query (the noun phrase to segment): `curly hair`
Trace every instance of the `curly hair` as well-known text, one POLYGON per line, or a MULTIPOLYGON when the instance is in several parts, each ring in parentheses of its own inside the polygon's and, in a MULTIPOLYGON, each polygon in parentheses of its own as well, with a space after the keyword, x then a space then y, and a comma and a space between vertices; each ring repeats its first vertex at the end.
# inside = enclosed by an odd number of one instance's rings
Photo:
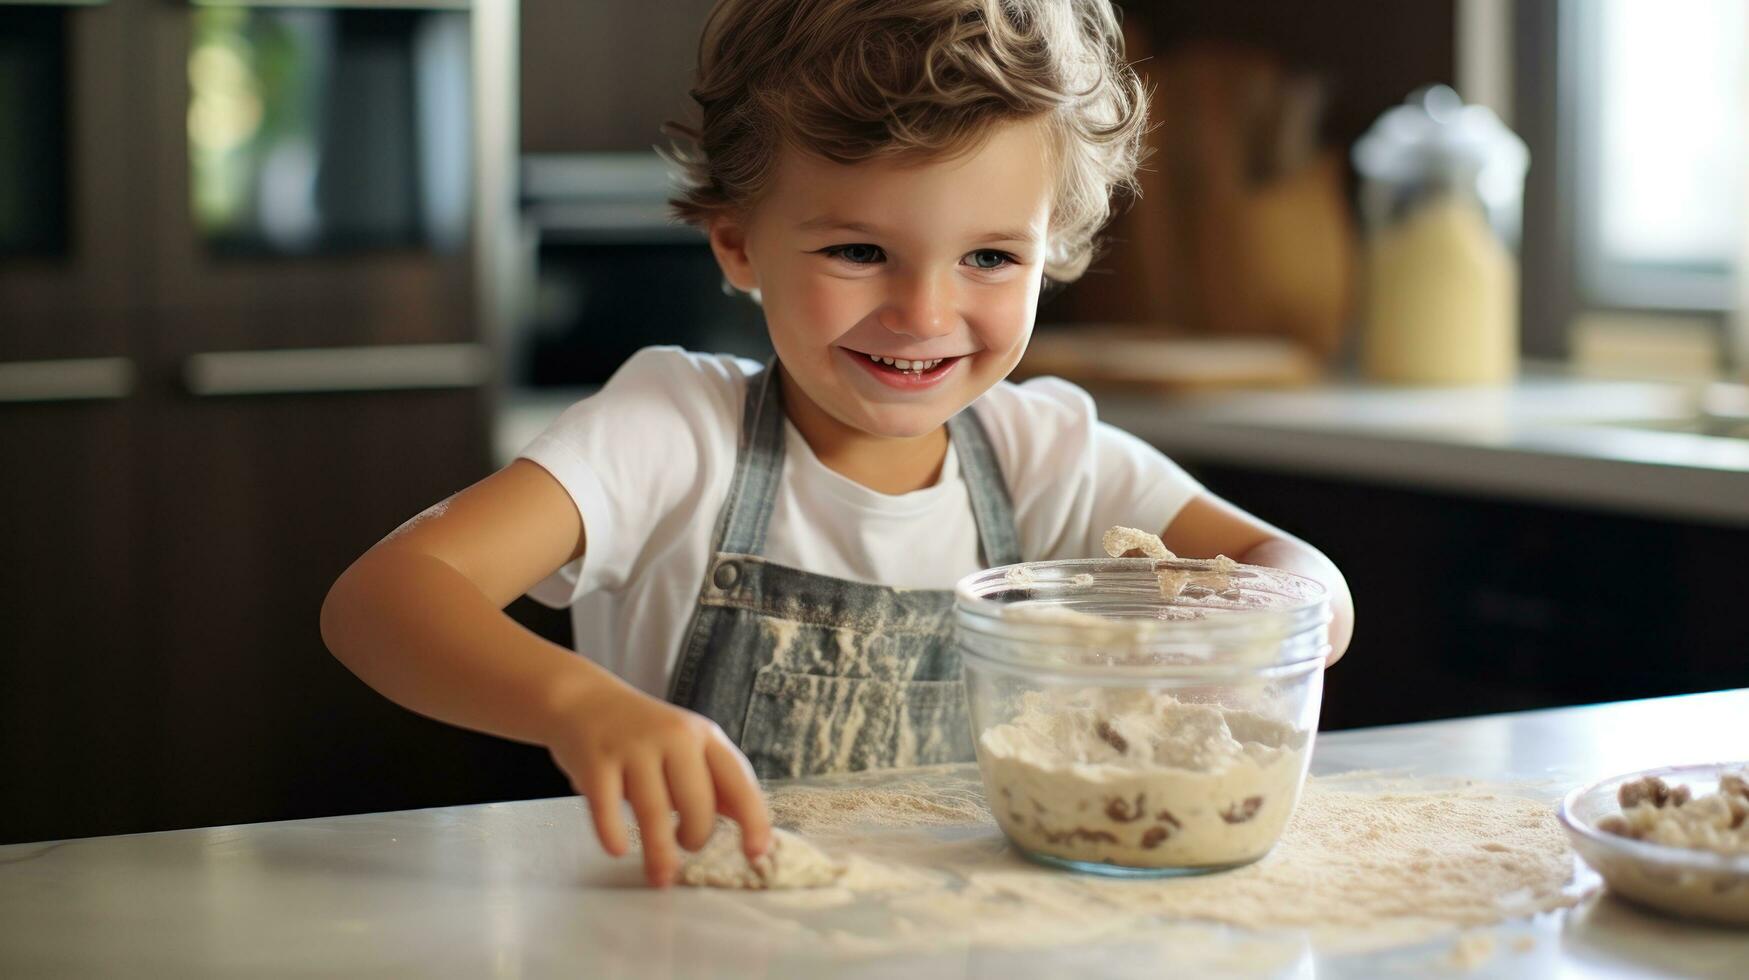
POLYGON ((673 217, 703 230, 717 214, 745 214, 757 204, 772 178, 780 150, 786 145, 842 165, 880 159, 904 163, 948 159, 977 151, 999 123, 1036 120, 1044 126, 1056 181, 1044 275, 1060 284, 1078 279, 1098 252, 1096 234, 1110 216, 1115 191, 1139 196, 1135 173, 1144 158, 1148 93, 1137 73, 1123 60, 1123 36, 1111 0, 718 0, 702 28, 693 98, 703 112, 697 127, 669 120, 661 132, 692 144, 659 151, 678 168, 682 191, 669 201, 673 217))

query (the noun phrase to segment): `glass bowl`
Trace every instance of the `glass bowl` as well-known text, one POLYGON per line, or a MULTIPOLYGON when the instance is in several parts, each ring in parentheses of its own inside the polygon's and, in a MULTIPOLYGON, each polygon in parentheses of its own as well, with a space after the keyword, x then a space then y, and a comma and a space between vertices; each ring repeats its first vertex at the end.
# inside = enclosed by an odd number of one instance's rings
POLYGON ((1557 812, 1575 850, 1604 880, 1612 892, 1628 900, 1672 914, 1722 923, 1749 925, 1749 855, 1734 855, 1628 838, 1599 829, 1598 821, 1620 811, 1617 794, 1624 783, 1655 776, 1674 788, 1685 785, 1695 797, 1716 791, 1721 773, 1749 770, 1749 761, 1651 769, 1612 777, 1568 793, 1557 812))
POLYGON ((1330 615, 1326 590, 1313 580, 1274 569, 1203 560, 1122 558, 1021 563, 969 575, 956 585, 955 626, 979 765, 991 810, 1011 843, 1036 862, 1123 877, 1195 874, 1237 867, 1259 859, 1273 847, 1291 815, 1307 770, 1319 713, 1330 615))

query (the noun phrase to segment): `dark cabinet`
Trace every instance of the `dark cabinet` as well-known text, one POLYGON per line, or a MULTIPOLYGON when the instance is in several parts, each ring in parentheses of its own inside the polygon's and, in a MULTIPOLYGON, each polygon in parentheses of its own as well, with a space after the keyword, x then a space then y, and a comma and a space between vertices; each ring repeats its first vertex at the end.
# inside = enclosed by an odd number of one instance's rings
POLYGON ((128 33, 137 12, 117 6, 0 6, 0 298, 0 810, 0 841, 97 832, 115 825, 111 814, 145 815, 152 805, 151 740, 139 731, 151 719, 155 673, 140 639, 141 612, 137 446, 143 434, 134 409, 142 344, 133 322, 141 301, 135 186, 126 156, 114 150, 138 122, 128 113, 128 33))
POLYGON ((1349 654, 1330 673, 1325 686, 1324 727, 1343 728, 1668 695, 1749 686, 1749 618, 1742 613, 1740 557, 1749 546, 1749 528, 1703 525, 1262 470, 1179 458, 1212 490, 1320 547, 1342 568, 1356 599, 1357 632, 1349 654))
MULTIPOLYGON (((377 120, 413 130, 473 105, 465 73, 458 104, 453 80, 417 61, 447 52, 469 68, 468 24, 479 11, 352 8, 328 11, 117 0, 93 7, 0 6, 0 14, 65 47, 45 61, 42 46, 0 43, 0 72, 34 78, 56 120, 0 101, 0 130, 62 133, 29 160, 61 168, 51 181, 0 166, 13 197, 40 202, 43 185, 65 184, 65 202, 39 208, 0 254, 0 748, 0 843, 546 795, 567 791, 544 752, 452 728, 402 710, 361 684, 324 650, 317 618, 324 592, 348 562, 410 515, 487 474, 490 361, 480 300, 479 167, 502 175, 512 148, 465 144, 459 206, 455 171, 425 172, 415 160, 370 179, 406 184, 407 207, 317 188, 262 220, 259 207, 226 224, 202 200, 201 154, 240 134, 195 130, 283 116, 231 51, 201 52, 202 43, 230 44, 259 22, 288 32, 273 43, 325 38, 342 47, 310 62, 347 70, 328 104, 352 98, 420 117, 377 120), (237 104, 197 107, 201 84, 237 85, 237 104), (417 108, 419 85, 433 89, 437 103, 417 108)), ((227 180, 309 182, 297 169, 323 150, 291 142, 230 159, 227 180)), ((330 113, 307 132, 355 139, 356 127, 330 113)), ((396 142, 414 153, 445 152, 443 138, 415 133, 396 142)))
POLYGON ((151 755, 159 673, 141 639, 139 520, 131 455, 139 431, 126 407, 118 401, 91 399, 32 404, 0 404, 0 560, 0 842, 103 832, 150 813, 155 790, 151 755))
POLYGON ((666 140, 658 129, 669 119, 685 120, 698 108, 686 93, 693 83, 700 33, 715 0, 669 0, 659 5, 636 0, 521 0, 519 129, 522 150, 527 153, 642 152, 666 140))
POLYGON ((168 587, 154 592, 142 639, 162 657, 163 683, 157 821, 177 826, 273 819, 295 814, 370 811, 566 792, 545 753, 441 725, 397 707, 355 679, 325 651, 317 627, 321 598, 335 577, 363 548, 420 508, 478 479, 487 467, 485 413, 478 391, 447 391, 176 399, 161 406, 158 442, 146 467, 153 510, 179 517, 156 524, 143 543, 168 587))
POLYGON ((84 316, 93 310, 124 311, 137 299, 138 203, 132 183, 139 157, 119 150, 145 132, 129 87, 141 60, 128 42, 139 11, 119 5, 77 6, 24 4, 0 6, 0 327, 0 357, 5 360, 126 355, 115 319, 87 324, 84 316))

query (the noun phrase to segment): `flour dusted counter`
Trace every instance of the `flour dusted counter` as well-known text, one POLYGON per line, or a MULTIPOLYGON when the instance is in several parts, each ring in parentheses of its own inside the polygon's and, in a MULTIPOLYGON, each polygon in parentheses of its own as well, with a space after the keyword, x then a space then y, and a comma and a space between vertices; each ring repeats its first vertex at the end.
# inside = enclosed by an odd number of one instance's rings
MULTIPOLYGON (((1146 939, 1091 936, 1042 946, 1002 934, 993 916, 965 925, 966 940, 910 944, 875 904, 853 895, 822 903, 790 892, 758 896, 690 890, 646 891, 635 859, 610 860, 595 845, 577 799, 556 799, 0 847, 0 973, 9 976, 218 976, 288 972, 355 975, 652 977, 814 975, 826 964, 844 976, 960 977, 965 976, 1157 975, 1168 966, 1325 978, 1453 971, 1475 976, 1740 976, 1749 958, 1749 932, 1686 925, 1592 894, 1567 909, 1491 928, 1448 931, 1405 947, 1364 953, 1341 952, 1295 928, 1251 933, 1225 926, 1163 925, 1146 939)), ((1384 770, 1383 779, 1457 777, 1521 783, 1519 790, 1552 804, 1563 790, 1603 775, 1678 762, 1749 758, 1749 691, 1731 692, 1334 733, 1319 738, 1313 759, 1315 775, 1384 770)), ((963 821, 980 806, 976 770, 969 766, 895 772, 857 781, 867 795, 916 801, 911 862, 927 868, 935 854, 975 854, 995 867, 1012 858, 994 825, 963 821)), ((1011 897, 1014 921, 1045 921, 1053 912, 1020 892, 1011 897)), ((1056 918, 1097 922, 1100 910, 1062 908, 1056 918)), ((803 781, 785 789, 823 801, 822 783, 803 781)), ((1575 885, 1582 892, 1595 878, 1582 870, 1575 885)))

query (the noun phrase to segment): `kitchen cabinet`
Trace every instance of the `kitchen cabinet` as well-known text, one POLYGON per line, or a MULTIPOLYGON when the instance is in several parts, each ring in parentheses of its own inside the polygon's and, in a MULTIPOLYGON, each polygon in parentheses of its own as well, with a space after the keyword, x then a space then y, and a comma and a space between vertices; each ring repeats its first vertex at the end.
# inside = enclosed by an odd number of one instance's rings
POLYGON ((686 94, 693 83, 699 36, 714 0, 673 0, 658 5, 635 0, 596 0, 587 4, 567 0, 521 0, 519 137, 524 153, 643 152, 666 141, 658 129, 668 119, 688 120, 698 107, 686 94))
POLYGON ((1176 458, 1219 494, 1320 547, 1341 567, 1357 600, 1357 629, 1351 651, 1326 679, 1324 727, 1343 728, 1749 686, 1749 622, 1741 607, 1741 557, 1749 547, 1749 529, 1478 497, 1223 463, 1213 464, 1179 452, 1176 458))
MULTIPOLYGON (((363 685, 327 653, 318 633, 319 605, 345 564, 409 516, 488 473, 486 421, 492 368, 482 319, 474 240, 318 241, 304 249, 238 248, 212 235, 197 207, 190 132, 201 30, 239 30, 248 9, 115 0, 101 5, 0 8, 65 42, 65 65, 36 73, 59 117, 66 152, 39 155, 63 168, 65 232, 0 254, 0 511, 9 517, 0 548, 0 783, 0 841, 36 840, 551 794, 566 788, 544 751, 454 729, 400 709, 363 685)), ((367 47, 364 66, 389 64, 419 12, 358 9, 287 14, 293 27, 320 22, 367 47)), ((482 141, 471 149, 476 176, 496 150, 482 141)), ((0 45, 0 69, 29 60, 0 45)))
POLYGON ((144 218, 151 248, 150 300, 154 308, 182 314, 161 350, 171 364, 195 352, 476 341, 476 291, 466 225, 468 190, 467 13, 457 10, 348 8, 305 11, 147 3, 146 60, 137 106, 152 122, 144 156, 153 178, 144 218), (430 80, 447 72, 459 75, 462 89, 430 80))
POLYGON ((151 737, 154 670, 139 633, 142 606, 137 547, 138 512, 131 455, 139 429, 122 404, 94 399, 43 404, 0 404, 0 515, 4 515, 0 554, 0 841, 118 831, 151 811, 151 737))
POLYGON ((566 784, 542 751, 463 731, 414 715, 367 688, 326 652, 317 627, 320 604, 331 582, 363 549, 415 512, 480 478, 486 467, 483 405, 478 390, 169 399, 158 408, 158 440, 146 468, 152 510, 178 518, 155 523, 146 545, 158 579, 174 586, 154 593, 143 636, 163 669, 156 822, 167 827, 282 818, 298 814, 356 812, 386 805, 417 806, 563 792, 566 784))
POLYGON ((0 7, 0 72, 8 97, 0 99, 0 140, 11 180, 0 220, 0 485, 0 718, 0 840, 112 831, 125 827, 112 814, 144 815, 151 807, 150 737, 141 737, 153 696, 153 671, 138 634, 141 610, 137 447, 146 434, 133 410, 143 344, 133 328, 142 293, 135 175, 115 144, 140 134, 128 107, 131 55, 127 40, 138 11, 122 5, 85 7, 28 5, 0 7))

